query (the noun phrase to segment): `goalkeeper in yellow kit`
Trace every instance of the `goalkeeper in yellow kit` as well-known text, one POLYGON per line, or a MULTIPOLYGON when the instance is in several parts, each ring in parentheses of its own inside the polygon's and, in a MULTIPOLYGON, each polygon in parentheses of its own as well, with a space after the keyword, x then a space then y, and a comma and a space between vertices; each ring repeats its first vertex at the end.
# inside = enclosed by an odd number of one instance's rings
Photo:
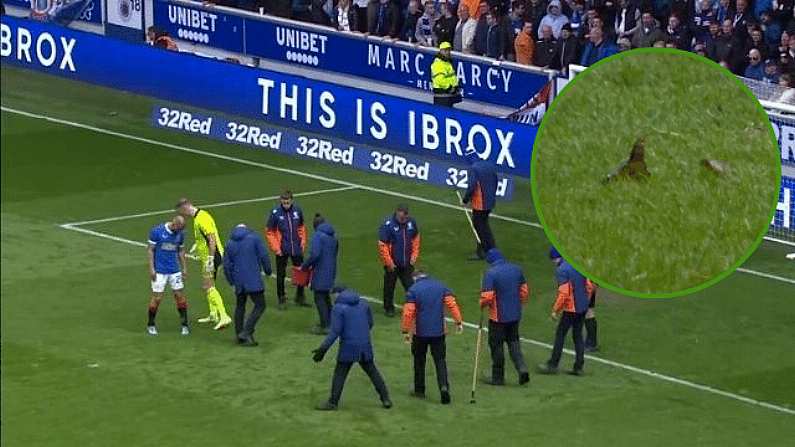
POLYGON ((198 323, 215 323, 214 329, 219 330, 229 326, 232 321, 226 311, 222 298, 215 285, 218 268, 222 266, 223 246, 213 218, 208 211, 196 208, 188 199, 184 198, 177 203, 176 208, 179 214, 186 218, 193 218, 193 224, 195 240, 196 252, 202 267, 202 288, 207 296, 209 311, 209 316, 198 319, 198 323))

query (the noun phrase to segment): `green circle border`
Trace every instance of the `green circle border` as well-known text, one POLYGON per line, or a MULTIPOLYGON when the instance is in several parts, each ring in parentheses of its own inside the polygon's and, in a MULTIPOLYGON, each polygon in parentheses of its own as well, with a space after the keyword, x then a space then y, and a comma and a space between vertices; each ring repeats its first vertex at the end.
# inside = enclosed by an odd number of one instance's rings
MULTIPOLYGON (((714 285, 723 280, 733 273, 751 257, 761 244, 769 228, 769 224, 763 228, 745 254, 724 271, 712 278, 700 284, 679 291, 659 293, 638 292, 615 286, 597 277, 591 275, 578 264, 570 261, 566 253, 559 244, 546 222, 541 209, 536 178, 536 161, 538 154, 538 150, 532 150, 530 172, 531 193, 534 208, 544 232, 548 239, 566 261, 585 276, 593 280, 602 287, 617 293, 637 298, 675 298, 689 295, 705 289, 714 285)), ((545 126, 556 107, 556 99, 565 94, 569 87, 583 77, 588 75, 592 68, 626 57, 642 53, 665 54, 688 57, 718 69, 739 85, 742 91, 756 102, 758 109, 766 118, 773 146, 778 147, 778 141, 768 115, 764 108, 750 89, 732 72, 712 60, 693 53, 677 49, 667 48, 638 48, 614 54, 597 62, 569 81, 560 92, 556 95, 545 114, 539 126, 534 143, 538 142, 545 126)), ((780 187, 774 191, 771 210, 768 216, 767 223, 774 219, 780 191, 781 179, 781 159, 777 156, 776 184, 780 187)))

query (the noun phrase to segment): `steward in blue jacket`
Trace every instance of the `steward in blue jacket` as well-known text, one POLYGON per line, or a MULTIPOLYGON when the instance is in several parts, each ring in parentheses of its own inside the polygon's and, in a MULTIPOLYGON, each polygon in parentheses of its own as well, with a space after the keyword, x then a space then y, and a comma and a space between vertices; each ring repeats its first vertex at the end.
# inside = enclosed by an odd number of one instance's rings
POLYGON ((450 404, 449 384, 447 374, 445 337, 446 329, 444 308, 447 308, 456 324, 458 334, 463 331, 462 316, 452 291, 439 281, 429 277, 422 272, 418 271, 414 273, 414 283, 407 292, 406 301, 403 307, 403 317, 401 326, 406 342, 411 344, 414 363, 414 389, 413 396, 425 398, 425 366, 426 356, 429 346, 435 366, 438 386, 439 386, 442 404, 450 404))
MULTIPOLYGON (((293 266, 300 266, 303 261, 303 252, 307 244, 307 235, 304 223, 304 217, 301 209, 293 200, 293 193, 288 190, 281 194, 279 204, 273 208, 267 218, 265 232, 268 243, 276 258, 277 292, 280 310, 286 308, 285 280, 286 274, 286 267, 289 260, 293 266)), ((295 300, 297 305, 305 307, 310 306, 305 302, 304 287, 297 287, 295 300)))
POLYGON ((558 250, 552 247, 549 255, 551 260, 556 266, 555 276, 558 287, 557 294, 551 317, 558 321, 552 353, 550 358, 546 364, 539 365, 539 372, 546 374, 552 374, 557 373, 566 335, 571 328, 575 351, 575 361, 573 369, 570 373, 574 375, 582 375, 584 363, 584 342, 582 332, 585 318, 591 302, 591 296, 594 291, 592 283, 563 259, 558 250))
POLYGON ((309 256, 304 262, 301 268, 305 270, 312 270, 311 283, 310 287, 314 292, 314 299, 319 315, 319 326, 314 333, 324 334, 328 333, 328 327, 330 323, 330 313, 331 309, 330 292, 334 285, 336 277, 338 246, 338 242, 335 236, 335 230, 320 214, 316 214, 313 223, 315 231, 311 241, 309 256))
POLYGON ((511 359, 519 375, 519 385, 529 382, 529 373, 521 351, 521 345, 518 329, 522 314, 521 306, 526 303, 529 297, 529 287, 521 269, 516 265, 506 261, 499 250, 495 248, 487 251, 486 258, 491 267, 485 273, 482 284, 480 306, 489 310, 489 343, 492 360, 492 376, 489 383, 493 385, 504 385, 504 358, 503 343, 507 344, 511 359))
POLYGON ((379 229, 378 236, 379 240, 378 244, 379 254, 384 267, 383 303, 386 316, 391 317, 395 316, 394 293, 397 280, 399 279, 405 291, 413 284, 412 275, 420 253, 420 235, 417 223, 409 214, 408 207, 404 204, 399 204, 392 216, 385 218, 379 229))
POLYGON ((233 229, 225 247, 225 255, 223 259, 224 268, 223 270, 229 284, 234 287, 237 300, 234 319, 238 343, 248 346, 256 346, 256 342, 253 338, 254 328, 265 309, 264 286, 261 273, 268 275, 272 273, 268 252, 262 239, 257 233, 247 228, 243 223, 233 229), (254 304, 254 308, 248 318, 244 321, 247 297, 251 299, 254 304))
POLYGON ((477 259, 483 259, 488 250, 497 247, 489 223, 489 215, 496 206, 496 199, 498 184, 498 177, 493 164, 480 159, 474 148, 469 148, 466 154, 466 158, 470 165, 468 171, 468 187, 463 199, 463 205, 470 204, 472 212, 472 222, 479 239, 476 252, 477 259))
POLYGON ((318 410, 336 410, 342 393, 347 376, 353 364, 358 362, 370 379, 379 394, 383 406, 388 409, 392 406, 386 385, 374 362, 374 355, 370 337, 370 331, 373 325, 372 313, 368 304, 352 289, 336 288, 331 292, 339 292, 332 310, 330 331, 320 346, 313 351, 313 361, 318 362, 322 361, 326 353, 339 337, 340 340, 330 399, 317 407, 318 410))

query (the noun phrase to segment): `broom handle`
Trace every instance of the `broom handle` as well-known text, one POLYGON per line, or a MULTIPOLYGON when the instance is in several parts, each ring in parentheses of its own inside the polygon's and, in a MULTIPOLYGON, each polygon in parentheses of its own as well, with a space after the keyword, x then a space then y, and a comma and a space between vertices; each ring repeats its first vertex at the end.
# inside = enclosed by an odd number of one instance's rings
POLYGON ((478 329, 478 332, 476 340, 476 346, 475 357, 472 380, 471 398, 474 402, 475 396, 476 385, 479 362, 479 356, 481 348, 483 328, 484 311, 481 307, 478 329))

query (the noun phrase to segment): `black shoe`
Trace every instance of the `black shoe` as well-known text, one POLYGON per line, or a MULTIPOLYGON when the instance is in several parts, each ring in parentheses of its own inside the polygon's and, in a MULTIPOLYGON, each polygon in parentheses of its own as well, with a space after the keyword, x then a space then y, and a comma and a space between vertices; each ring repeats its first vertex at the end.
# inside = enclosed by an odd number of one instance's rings
POLYGON ((258 346, 258 342, 257 342, 252 338, 254 337, 246 337, 244 338, 238 338, 237 341, 238 345, 244 347, 254 347, 258 346))
POLYGON ((584 375, 584 371, 581 369, 573 369, 567 373, 570 375, 577 376, 582 376, 584 375))
POLYGON ((388 409, 392 408, 393 405, 390 399, 388 398, 381 400, 383 408, 388 409))
POLYGON ((557 367, 553 367, 546 363, 542 363, 537 366, 537 371, 539 374, 552 375, 556 374, 558 373, 558 369, 557 367))
POLYGON ((337 410, 337 405, 330 402, 330 401, 326 401, 316 406, 316 410, 323 411, 333 411, 337 410))
POLYGON ((485 378, 481 381, 485 384, 495 386, 505 386, 504 379, 486 378, 485 378))
POLYGON ((386 310, 385 311, 385 316, 391 318, 395 317, 396 314, 395 309, 388 309, 386 310))
POLYGON ((451 398, 448 390, 441 390, 440 395, 441 393, 441 403, 444 405, 450 404, 451 400, 451 398))
POLYGON ((426 397, 426 395, 424 391, 420 392, 415 390, 410 393, 411 396, 420 399, 425 399, 426 397))
POLYGON ((586 346, 584 349, 584 351, 590 353, 599 352, 599 347, 597 346, 586 346))
POLYGON ((520 374, 519 381, 519 385, 523 385, 527 384, 530 381, 529 374, 530 373, 524 372, 520 374))

